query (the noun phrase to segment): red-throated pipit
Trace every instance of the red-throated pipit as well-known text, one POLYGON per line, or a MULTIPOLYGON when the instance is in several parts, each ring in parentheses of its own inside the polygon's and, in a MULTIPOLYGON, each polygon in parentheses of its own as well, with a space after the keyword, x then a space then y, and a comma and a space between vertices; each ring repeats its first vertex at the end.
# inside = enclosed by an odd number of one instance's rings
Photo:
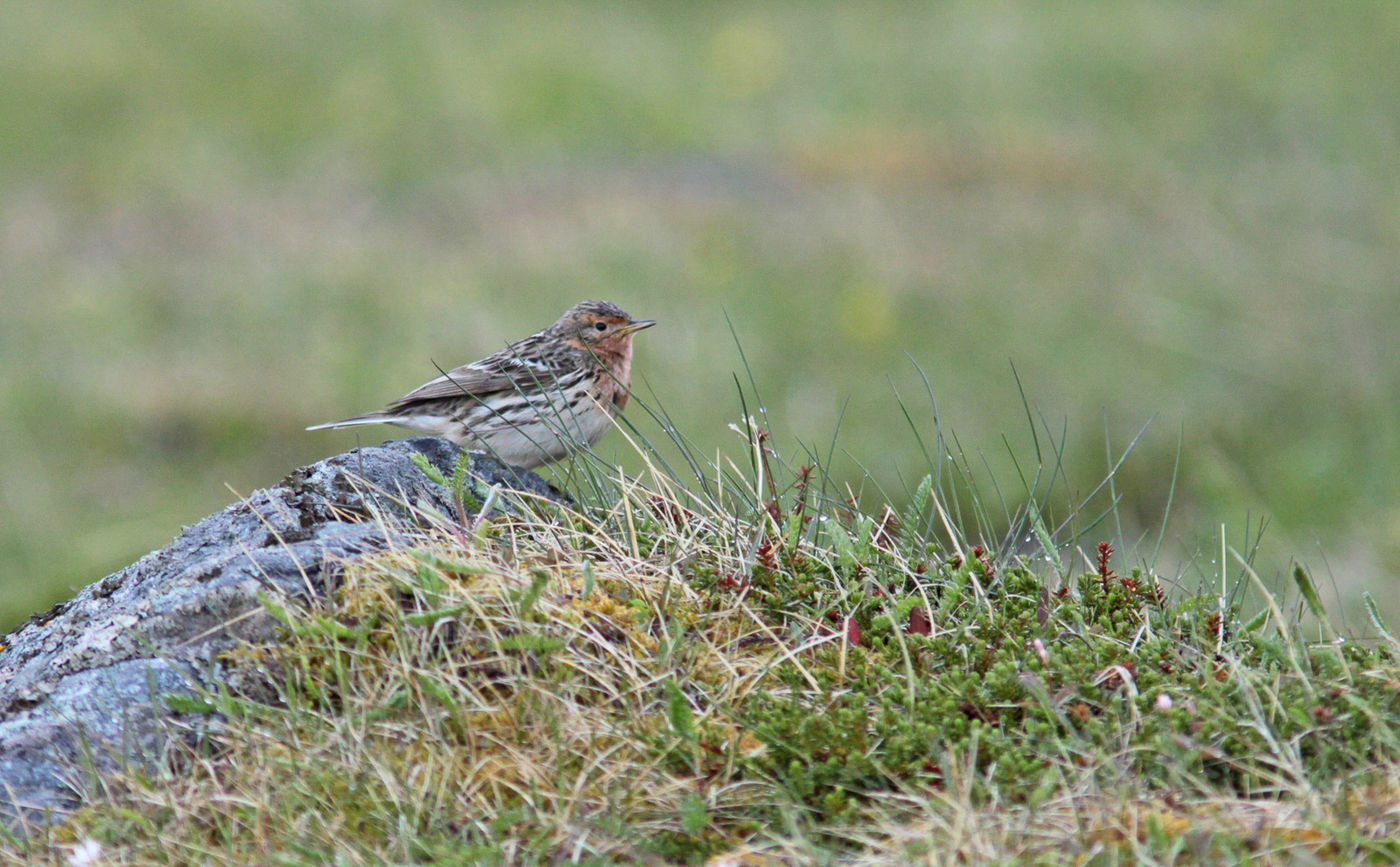
POLYGON ((451 440, 466 448, 490 452, 507 463, 528 469, 562 458, 570 449, 590 447, 608 431, 613 417, 629 400, 633 334, 656 323, 652 320, 635 320, 613 303, 586 300, 569 309, 551 326, 483 359, 451 370, 390 404, 387 409, 308 428, 314 430, 387 422, 451 440))

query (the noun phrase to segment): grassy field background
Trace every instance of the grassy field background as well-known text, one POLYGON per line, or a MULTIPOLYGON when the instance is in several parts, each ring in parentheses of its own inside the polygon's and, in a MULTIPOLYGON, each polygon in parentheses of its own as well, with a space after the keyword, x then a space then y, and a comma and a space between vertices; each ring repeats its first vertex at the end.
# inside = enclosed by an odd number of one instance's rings
MULTIPOLYGON (((726 426, 740 415, 732 374, 744 370, 728 316, 780 437, 826 449, 840 421, 837 464, 868 499, 896 498, 929 467, 899 405, 902 397, 925 436, 934 422, 919 371, 929 378, 942 422, 974 463, 999 476, 1035 455, 1013 365, 1034 411, 1063 440, 1071 487, 1087 494, 1145 421, 1158 415, 1115 481, 1128 536, 1161 523, 1180 442, 1181 462, 1161 571, 1207 573, 1221 525, 1236 548, 1268 516, 1261 571, 1275 577, 1292 556, 1306 559, 1344 611, 1361 587, 1392 597, 1400 558, 1400 284, 1400 7, 1392 3, 852 4, 104 3, 11 2, 0 50, 0 628, 131 561, 231 499, 356 442, 352 433, 303 433, 303 426, 374 408, 436 374, 543 326, 576 300, 601 296, 662 324, 639 339, 639 391, 707 450, 742 446, 726 426)), ((642 433, 661 439, 653 421, 632 412, 642 433)), ((628 450, 614 434, 599 451, 628 450)))

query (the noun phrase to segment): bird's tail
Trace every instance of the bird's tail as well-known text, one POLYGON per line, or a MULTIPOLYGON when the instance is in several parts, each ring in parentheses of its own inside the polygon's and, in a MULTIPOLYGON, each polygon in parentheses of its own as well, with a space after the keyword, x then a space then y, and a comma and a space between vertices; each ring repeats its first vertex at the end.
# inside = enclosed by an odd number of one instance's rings
POLYGON ((364 425, 387 423, 393 422, 394 418, 382 411, 369 413, 337 421, 307 427, 306 431, 312 431, 330 429, 336 429, 364 425))

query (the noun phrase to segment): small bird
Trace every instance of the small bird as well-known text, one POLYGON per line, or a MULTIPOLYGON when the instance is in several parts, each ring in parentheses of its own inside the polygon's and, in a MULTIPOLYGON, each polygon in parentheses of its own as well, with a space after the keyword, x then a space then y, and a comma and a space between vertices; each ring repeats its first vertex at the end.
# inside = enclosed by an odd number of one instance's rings
POLYGON ((609 430, 613 417, 628 404, 634 333, 654 325, 656 320, 634 320, 616 304, 596 300, 579 302, 548 327, 485 358, 454 369, 391 403, 386 409, 307 428, 317 430, 388 422, 450 440, 468 449, 488 451, 506 463, 528 470, 562 458, 571 450, 591 446, 609 430))

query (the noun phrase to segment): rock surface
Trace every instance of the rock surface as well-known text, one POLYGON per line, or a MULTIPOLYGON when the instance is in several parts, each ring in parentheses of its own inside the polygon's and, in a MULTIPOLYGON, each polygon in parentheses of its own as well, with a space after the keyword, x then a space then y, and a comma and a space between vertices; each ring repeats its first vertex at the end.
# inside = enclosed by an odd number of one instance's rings
MULTIPOLYGON (((276 640, 277 624, 258 603, 259 591, 306 599, 324 596, 346 558, 381 549, 416 531, 415 509, 463 520, 448 491, 428 478, 411 459, 417 451, 450 478, 461 450, 445 440, 421 437, 355 450, 297 470, 282 481, 188 528, 168 546, 83 589, 73 599, 35 617, 0 641, 0 823, 16 831, 27 823, 55 819, 81 803, 95 773, 127 768, 149 771, 159 765, 173 738, 191 738, 209 718, 169 711, 164 697, 216 687, 229 674, 217 655, 241 642, 264 643, 276 640)), ((534 474, 511 470, 488 456, 472 453, 471 472, 487 483, 559 499, 559 493, 534 474)))

